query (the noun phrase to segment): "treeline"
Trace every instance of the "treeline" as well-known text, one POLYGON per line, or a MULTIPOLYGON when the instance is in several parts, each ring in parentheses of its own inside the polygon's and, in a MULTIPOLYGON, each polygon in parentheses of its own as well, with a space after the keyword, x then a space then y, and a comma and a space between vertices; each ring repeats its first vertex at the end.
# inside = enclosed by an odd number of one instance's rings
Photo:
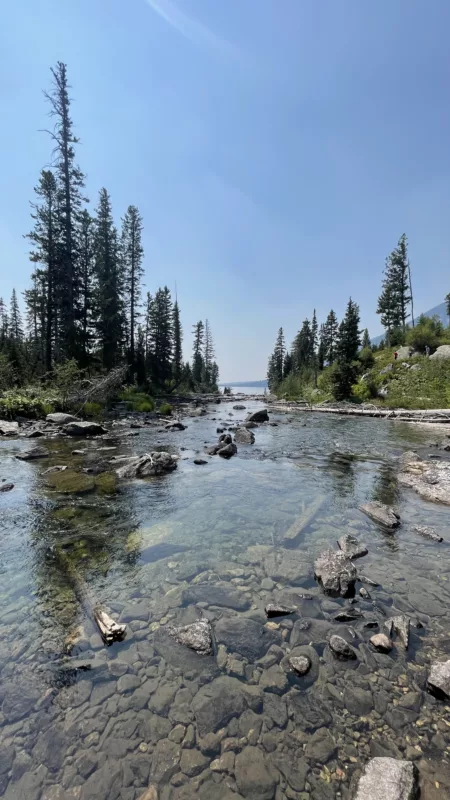
MULTIPOLYGON (((425 353, 439 345, 444 329, 438 321, 421 317, 417 324, 414 318, 411 270, 408 254, 407 236, 403 233, 397 245, 386 260, 381 293, 378 299, 377 312, 385 329, 385 336, 378 347, 371 345, 368 329, 360 330, 360 308, 350 297, 344 318, 339 322, 334 309, 330 311, 324 323, 319 325, 314 311, 311 320, 305 319, 290 348, 286 347, 283 329, 279 329, 274 350, 269 359, 267 375, 270 390, 279 393, 311 395, 330 394, 337 400, 349 399, 352 395, 358 397, 357 383, 362 374, 374 364, 374 350, 393 346, 397 347, 406 344, 414 351, 425 353)), ((450 293, 446 298, 447 313, 450 319, 450 293)))
POLYGON ((128 365, 128 380, 149 388, 168 389, 183 385, 188 389, 207 390, 216 389, 218 374, 210 325, 207 321, 196 323, 192 365, 183 361, 183 335, 178 300, 174 302, 167 286, 146 294, 143 302, 144 251, 142 241, 143 219, 136 205, 129 205, 118 228, 114 219, 110 195, 104 187, 100 190, 97 205, 93 214, 88 209, 84 194, 85 176, 77 164, 76 151, 79 141, 74 132, 66 64, 59 62, 52 71, 52 89, 45 95, 54 125, 48 132, 53 143, 52 166, 41 171, 31 206, 33 225, 26 237, 31 243, 30 259, 34 265, 30 288, 24 292, 26 319, 23 325, 16 292, 13 291, 9 309, 0 299, 0 376, 4 388, 6 375, 10 383, 20 384, 42 377, 50 379, 55 367, 70 360, 86 371, 108 371, 124 363, 128 365))

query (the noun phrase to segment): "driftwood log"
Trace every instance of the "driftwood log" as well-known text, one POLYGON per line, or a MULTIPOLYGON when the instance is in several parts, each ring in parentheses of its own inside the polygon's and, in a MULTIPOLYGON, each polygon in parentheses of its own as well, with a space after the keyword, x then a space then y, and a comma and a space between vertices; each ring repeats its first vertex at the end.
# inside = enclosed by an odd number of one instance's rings
POLYGON ((59 561, 63 567, 73 587, 75 593, 79 601, 86 613, 95 623, 105 644, 109 645, 116 641, 120 641, 126 636, 126 625, 119 623, 112 619, 101 604, 96 603, 86 582, 75 568, 66 554, 59 549, 55 551, 59 561))
POLYGON ((301 514, 296 519, 284 534, 282 538, 282 542, 295 540, 309 525, 313 520, 324 504, 326 500, 326 496, 320 495, 312 501, 313 502, 303 509, 301 514))

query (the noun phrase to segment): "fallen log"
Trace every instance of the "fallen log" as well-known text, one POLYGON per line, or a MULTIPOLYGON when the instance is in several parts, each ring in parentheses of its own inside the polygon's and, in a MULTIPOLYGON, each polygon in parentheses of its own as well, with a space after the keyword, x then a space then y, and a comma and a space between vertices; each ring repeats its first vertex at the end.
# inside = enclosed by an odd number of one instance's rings
POLYGON ((66 554, 58 548, 55 552, 59 561, 63 567, 74 590, 75 594, 86 613, 95 623, 105 644, 110 645, 115 641, 120 641, 126 636, 126 625, 115 621, 111 618, 102 605, 95 602, 87 584, 75 568, 66 554))
POLYGON ((313 520, 326 501, 326 497, 323 495, 319 495, 311 504, 304 508, 301 514, 296 519, 284 534, 281 541, 293 541, 306 529, 313 520))

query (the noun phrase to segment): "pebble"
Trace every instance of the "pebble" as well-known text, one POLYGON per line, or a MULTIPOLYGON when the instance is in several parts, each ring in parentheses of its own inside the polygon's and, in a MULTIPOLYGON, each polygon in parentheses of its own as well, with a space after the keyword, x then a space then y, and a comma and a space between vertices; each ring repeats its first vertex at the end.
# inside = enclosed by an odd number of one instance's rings
POLYGON ((370 639, 370 643, 378 650, 382 652, 389 652, 393 649, 393 644, 390 638, 384 634, 381 633, 373 635, 370 639))

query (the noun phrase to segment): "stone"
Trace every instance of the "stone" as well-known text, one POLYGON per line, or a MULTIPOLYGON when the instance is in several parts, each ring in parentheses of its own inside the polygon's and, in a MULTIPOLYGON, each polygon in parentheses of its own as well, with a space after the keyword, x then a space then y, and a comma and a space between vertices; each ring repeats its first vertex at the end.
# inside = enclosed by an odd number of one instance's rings
POLYGON ((267 617, 270 618, 281 616, 289 615, 295 613, 295 609, 288 607, 278 603, 270 603, 265 606, 265 612, 267 617))
POLYGON ((267 409, 262 409, 251 413, 247 415, 246 422, 256 422, 256 423, 269 421, 269 415, 267 409))
POLYGON ((360 587, 359 592, 360 597, 361 597, 366 600, 372 599, 371 598, 371 596, 367 589, 364 587, 360 587))
POLYGON ((234 651, 240 654, 250 662, 254 662, 263 656, 272 644, 279 644, 281 641, 281 637, 278 631, 273 631, 263 627, 258 621, 244 617, 230 617, 224 616, 215 624, 215 635, 217 642, 226 646, 229 651, 234 651))
POLYGON ((360 609, 354 606, 349 606, 349 607, 335 615, 334 619, 338 622, 346 622, 353 621, 362 617, 363 615, 360 609))
POLYGON ((283 729, 286 726, 288 719, 285 699, 276 694, 267 692, 268 693, 264 693, 263 704, 264 715, 273 721, 276 726, 283 729))
POLYGON ((0 420, 0 435, 7 436, 14 436, 18 435, 19 429, 19 425, 17 422, 13 421, 0 420))
POLYGON ((431 693, 440 698, 448 701, 450 698, 450 659, 445 662, 434 662, 431 667, 427 682, 427 687, 431 693))
POLYGON ((361 688, 357 686, 348 685, 344 691, 344 703, 348 711, 353 715, 357 717, 365 716, 371 712, 374 706, 372 692, 361 688))
POLYGON ((247 702, 243 691, 244 685, 236 678, 225 676, 221 676, 211 682, 201 687, 193 699, 191 705, 196 719, 199 736, 203 739, 209 732, 214 732, 226 726, 233 717, 238 716, 247 708, 247 702))
POLYGON ((345 660, 353 660, 357 658, 356 651, 341 637, 337 635, 333 635, 330 637, 329 644, 330 648, 335 656, 340 659, 345 660))
POLYGON ((37 770, 31 772, 27 772, 16 782, 10 782, 8 788, 3 796, 3 800, 40 800, 42 791, 42 785, 46 776, 47 770, 42 764, 37 770))
POLYGON ((275 794, 276 782, 274 775, 269 771, 266 759, 262 751, 257 747, 247 746, 237 756, 235 762, 235 775, 237 786, 242 795, 249 800, 272 800, 275 794))
POLYGON ((189 625, 178 627, 169 626, 167 629, 169 634, 180 644, 186 646, 202 655, 211 654, 213 650, 211 625, 207 619, 201 619, 189 625))
POLYGON ((165 430, 168 431, 182 431, 186 429, 186 426, 184 425, 179 421, 174 421, 167 424, 166 423, 165 430))
POLYGON ((385 629, 388 631, 388 635, 391 636, 393 631, 399 636, 405 648, 408 650, 410 633, 410 618, 404 615, 400 615, 389 619, 384 624, 385 629))
POLYGON ((244 611, 248 609, 250 605, 249 599, 243 593, 236 590, 228 584, 224 583, 207 584, 200 584, 189 587, 182 592, 181 599, 182 605, 186 605, 200 603, 232 609, 238 611, 244 611))
POLYGON ((5 493, 10 491, 14 488, 14 484, 12 483, 2 483, 4 484, 0 484, 0 493, 5 493))
POLYGON ((343 553, 350 559, 355 559, 367 555, 368 549, 365 544, 361 543, 355 535, 348 533, 338 540, 338 545, 343 553))
POLYGON ((274 665, 262 671, 259 684, 262 689, 280 694, 284 693, 288 687, 288 681, 285 672, 281 669, 279 665, 274 665))
POLYGON ((387 757, 372 758, 365 767, 363 774, 359 780, 355 800, 415 800, 418 796, 418 778, 416 766, 411 762, 399 760, 387 757))
POLYGON ((193 777, 197 775, 205 769, 209 762, 209 758, 196 749, 183 749, 181 755, 180 764, 180 768, 183 773, 190 777, 193 777))
POLYGON ((57 425, 63 425, 67 424, 71 422, 78 422, 77 418, 71 414, 60 412, 55 412, 47 415, 46 418, 46 422, 57 425))
POLYGON ((289 665, 294 672, 299 675, 302 676, 308 673, 311 667, 311 662, 309 658, 305 656, 298 656, 289 658, 289 665))
POLYGON ((427 526, 413 526, 413 530, 418 533, 422 536, 426 538, 438 542, 443 542, 443 537, 436 533, 431 527, 427 526))
POLYGON ((13 764, 15 756, 15 747, 11 745, 9 746, 3 746, 0 750, 0 775, 2 775, 9 772, 13 764))
POLYGON ((333 757, 337 750, 337 746, 333 737, 326 728, 319 728, 311 737, 306 746, 305 751, 305 756, 321 764, 325 764, 333 757))
POLYGON ((217 454, 222 457, 225 458, 229 458, 236 454, 237 452, 237 448, 235 444, 233 443, 229 443, 217 450, 217 454))
POLYGON ((166 738, 158 741, 152 756, 152 763, 150 771, 151 778, 157 783, 163 782, 167 783, 177 770, 180 761, 181 749, 179 745, 166 738))
POLYGON ((158 800, 157 788, 154 786, 149 786, 147 790, 141 795, 139 796, 138 800, 158 800))
POLYGON ((391 651, 393 647, 393 644, 389 637, 384 634, 381 633, 373 635, 370 639, 370 643, 378 650, 386 653, 391 651))
POLYGON ((201 458, 197 458, 192 462, 196 465, 205 465, 208 463, 207 460, 201 458))
POLYGON ((54 725, 39 734, 33 752, 33 756, 36 763, 42 763, 52 772, 57 772, 61 769, 69 742, 66 736, 60 727, 54 725))
POLYGON ((138 456, 127 458, 124 465, 115 470, 118 477, 124 479, 142 478, 150 476, 160 475, 177 469, 177 458, 166 452, 153 452, 138 456))
POLYGON ((400 517, 393 508, 378 501, 374 501, 360 506, 361 511, 374 521, 386 528, 393 529, 400 525, 400 517))
POLYGON ((244 427, 240 428, 237 428, 234 439, 236 443, 243 444, 253 444, 255 441, 255 437, 252 431, 244 427))
POLYGON ((39 446, 31 449, 32 450, 25 451, 16 455, 16 459, 24 461, 37 460, 37 459, 46 458, 49 456, 49 452, 46 447, 39 446))
POLYGON ((233 772, 235 763, 235 755, 233 751, 228 751, 223 753, 220 757, 212 761, 210 765, 210 769, 214 772, 233 772))
POLYGON ((321 553, 315 562, 314 567, 315 576, 320 582, 325 593, 334 596, 341 596, 345 597, 353 594, 357 575, 356 569, 342 551, 335 552, 329 549, 321 553))
POLYGON ((53 472, 47 475, 45 479, 48 487, 61 494, 85 494, 95 490, 95 479, 91 475, 73 470, 68 469, 63 471, 53 472))
POLYGON ((430 359, 437 360, 442 359, 446 359, 450 358, 450 345, 440 345, 432 355, 430 355, 430 359))
POLYGON ((1 709, 7 723, 13 723, 29 715, 34 708, 40 696, 38 692, 25 684, 3 683, 2 690, 3 701, 1 709))
POLYGON ((329 709, 316 694, 311 694, 304 691, 296 691, 288 694, 288 715, 293 718, 295 725, 299 730, 308 732, 327 727, 331 724, 332 718, 329 709))
POLYGON ((239 410, 237 411, 246 410, 246 406, 241 404, 237 404, 233 406, 233 410, 239 410))
POLYGON ((117 691, 120 693, 127 693, 133 691, 138 688, 142 684, 140 679, 137 675, 127 674, 123 674, 119 679, 117 683, 117 691))
POLYGON ((83 785, 80 794, 80 800, 99 800, 102 798, 108 798, 108 800, 118 800, 122 786, 122 768, 120 762, 113 760, 107 760, 104 764, 91 775, 83 785))
POLYGON ((107 431, 101 424, 91 421, 80 421, 76 420, 63 425, 63 432, 70 436, 98 436, 107 433, 107 431))

